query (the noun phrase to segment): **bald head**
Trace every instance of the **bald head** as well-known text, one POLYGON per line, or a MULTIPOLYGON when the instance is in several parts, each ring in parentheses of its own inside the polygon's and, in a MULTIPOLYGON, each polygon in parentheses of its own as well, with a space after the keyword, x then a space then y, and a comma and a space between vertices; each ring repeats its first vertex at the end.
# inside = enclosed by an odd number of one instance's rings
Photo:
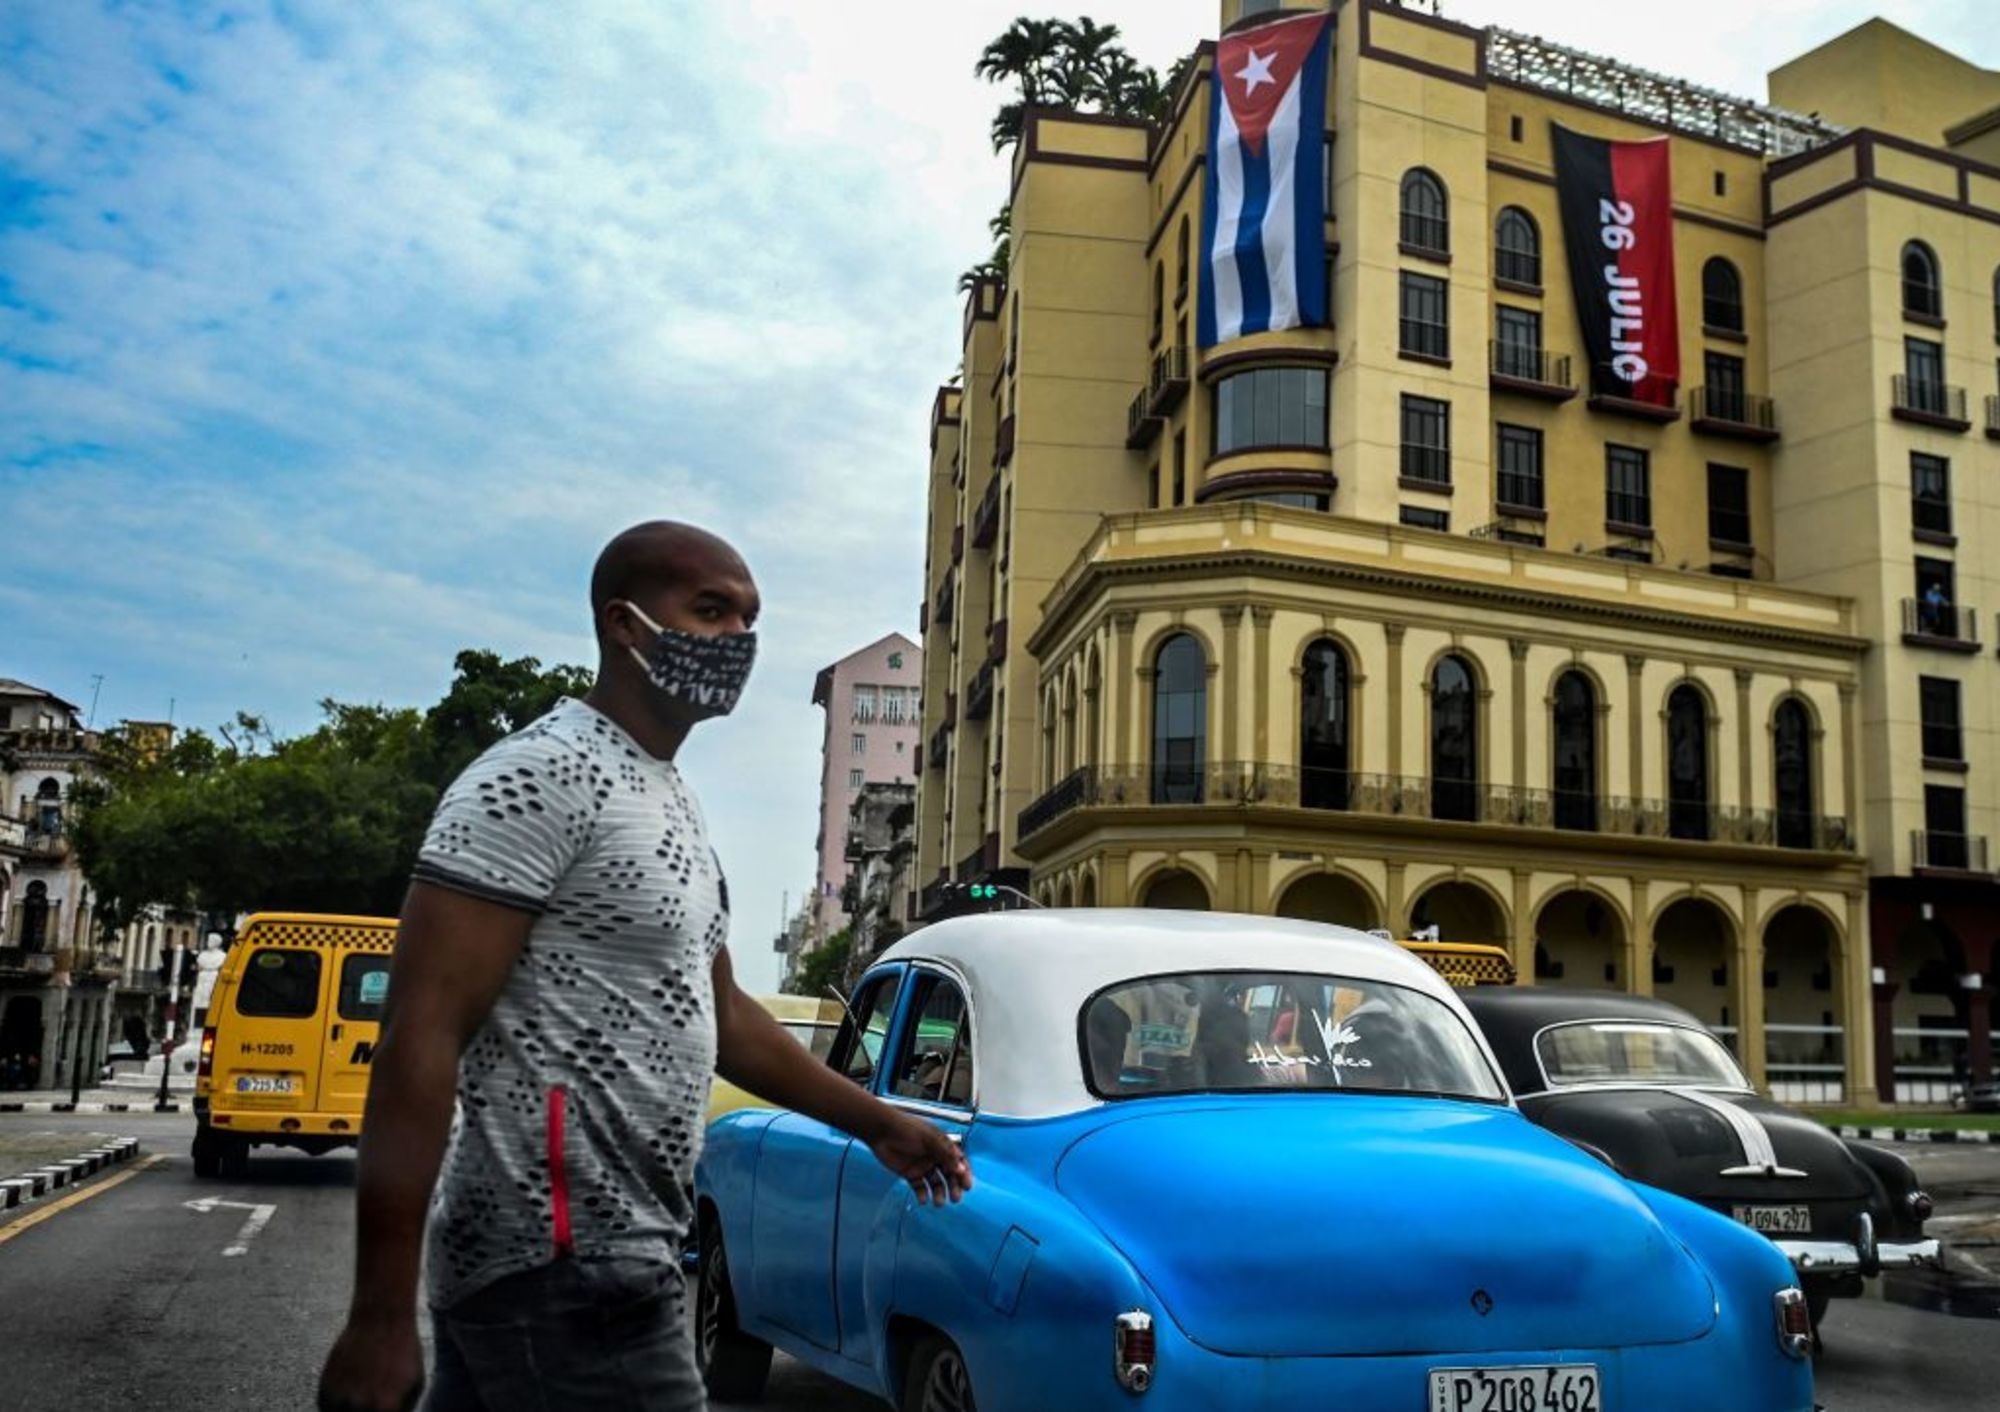
POLYGON ((691 525, 669 521, 651 521, 632 526, 614 537, 598 556, 591 578, 590 599, 598 637, 603 640, 608 629, 606 608, 618 602, 635 603, 661 624, 700 632, 700 625, 681 621, 703 595, 738 600, 723 606, 734 608, 739 616, 754 619, 758 603, 748 568, 730 544, 709 532, 691 525))

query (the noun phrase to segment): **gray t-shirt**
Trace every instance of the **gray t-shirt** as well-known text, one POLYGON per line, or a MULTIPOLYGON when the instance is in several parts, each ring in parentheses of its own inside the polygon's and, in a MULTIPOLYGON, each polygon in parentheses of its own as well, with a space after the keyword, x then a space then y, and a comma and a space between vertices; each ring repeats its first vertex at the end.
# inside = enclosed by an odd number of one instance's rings
POLYGON ((648 754, 617 725, 582 701, 570 700, 481 755, 447 790, 422 847, 415 878, 536 913, 525 949, 459 1067, 457 1124, 434 1199, 426 1248, 430 1298, 438 1306, 455 1303, 492 1281, 568 1253, 674 1261, 691 1217, 685 1195, 701 1146, 716 1045, 711 966, 728 930, 728 892, 697 804, 675 767, 648 754))

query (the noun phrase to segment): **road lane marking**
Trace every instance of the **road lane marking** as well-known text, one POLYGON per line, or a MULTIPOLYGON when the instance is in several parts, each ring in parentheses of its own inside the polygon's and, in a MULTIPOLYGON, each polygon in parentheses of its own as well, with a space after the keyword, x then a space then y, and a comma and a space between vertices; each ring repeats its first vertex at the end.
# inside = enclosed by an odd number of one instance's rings
POLYGON ((129 1169, 102 1181, 75 1191, 5 1226, 0 1226, 0 1244, 7 1242, 23 1232, 73 1206, 103 1193, 168 1160, 167 1154, 155 1154, 143 1159, 129 1169))
POLYGON ((233 1201, 215 1197, 208 1197, 182 1203, 189 1208, 206 1214, 222 1207, 246 1210, 251 1213, 238 1232, 233 1243, 221 1252, 224 1257, 242 1256, 247 1253, 248 1242, 258 1234, 275 1214, 276 1205, 233 1201))

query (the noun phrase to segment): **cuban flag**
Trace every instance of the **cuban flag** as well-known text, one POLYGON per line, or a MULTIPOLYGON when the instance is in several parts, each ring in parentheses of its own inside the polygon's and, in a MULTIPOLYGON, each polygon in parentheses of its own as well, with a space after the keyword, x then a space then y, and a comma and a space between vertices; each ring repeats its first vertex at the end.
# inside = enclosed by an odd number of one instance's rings
POLYGON ((1203 349, 1249 334, 1329 323, 1321 166, 1326 114, 1331 16, 1324 13, 1259 26, 1221 39, 1212 73, 1198 340, 1203 349))

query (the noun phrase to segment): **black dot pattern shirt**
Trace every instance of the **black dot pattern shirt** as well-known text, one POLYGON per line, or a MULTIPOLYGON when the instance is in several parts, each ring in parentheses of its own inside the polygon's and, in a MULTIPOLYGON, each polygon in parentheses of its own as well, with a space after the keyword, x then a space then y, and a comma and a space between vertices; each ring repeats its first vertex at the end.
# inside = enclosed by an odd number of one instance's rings
POLYGON ((728 932, 728 891, 696 801, 672 763, 652 757, 613 722, 582 701, 572 700, 483 753, 445 793, 421 851, 415 877, 535 913, 528 941, 490 1015, 462 1056, 458 1084, 458 1116, 431 1212, 426 1250, 430 1299, 448 1306, 496 1279, 569 1254, 674 1261, 691 1218, 685 1194, 699 1153, 716 1047, 711 965, 728 932))

